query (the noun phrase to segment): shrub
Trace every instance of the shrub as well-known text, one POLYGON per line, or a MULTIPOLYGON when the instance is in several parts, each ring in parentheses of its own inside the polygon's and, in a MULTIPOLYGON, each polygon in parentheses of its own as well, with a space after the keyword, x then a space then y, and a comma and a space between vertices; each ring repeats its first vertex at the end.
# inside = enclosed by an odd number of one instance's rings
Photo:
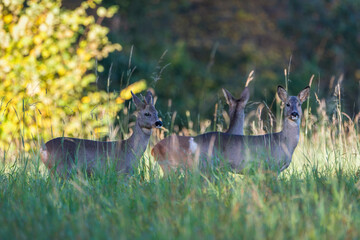
MULTIPOLYGON (((37 139, 41 136, 46 140, 53 136, 98 137, 97 133, 103 131, 110 123, 108 118, 115 115, 121 108, 124 100, 116 94, 98 90, 95 83, 96 75, 89 71, 95 68, 95 60, 107 57, 109 53, 121 49, 121 45, 111 43, 107 37, 108 29, 99 24, 104 17, 112 17, 117 9, 113 7, 106 9, 102 7, 97 8, 100 1, 92 0, 84 1, 78 8, 71 10, 61 8, 61 0, 33 0, 29 1, 21 0, 12 1, 6 0, 0 2, 0 99, 0 150, 6 150, 11 146, 24 147, 26 151, 30 149, 32 139, 37 139), (90 9, 97 9, 96 17, 88 14, 90 9)), ((136 93, 147 87, 144 82, 133 86, 136 93)), ((98 66, 96 70, 101 70, 102 66, 98 66)), ((130 96, 124 93, 120 96, 130 96)))

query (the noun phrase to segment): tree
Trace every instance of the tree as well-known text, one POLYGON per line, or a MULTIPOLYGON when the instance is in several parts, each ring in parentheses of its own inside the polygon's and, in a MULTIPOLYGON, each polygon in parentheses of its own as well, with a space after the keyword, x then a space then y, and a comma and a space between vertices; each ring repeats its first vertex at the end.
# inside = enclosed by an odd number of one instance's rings
POLYGON ((104 17, 112 17, 117 10, 114 6, 107 9, 103 7, 96 7, 102 0, 90 0, 82 2, 80 6, 72 11, 61 8, 61 0, 23 0, 11 1, 5 0, 0 2, 0 98, 0 149, 7 150, 10 146, 23 147, 29 151, 33 139, 42 137, 46 140, 53 136, 98 137, 100 132, 106 131, 110 123, 109 118, 114 116, 120 110, 125 99, 130 99, 129 90, 141 91, 146 87, 146 83, 142 82, 129 88, 119 96, 115 93, 109 93, 105 91, 98 91, 95 83, 96 75, 92 69, 101 71, 103 67, 95 64, 97 59, 106 58, 110 52, 122 50, 121 45, 112 43, 107 39, 108 28, 99 25, 104 17), (86 13, 92 9, 96 9, 96 17, 86 13))

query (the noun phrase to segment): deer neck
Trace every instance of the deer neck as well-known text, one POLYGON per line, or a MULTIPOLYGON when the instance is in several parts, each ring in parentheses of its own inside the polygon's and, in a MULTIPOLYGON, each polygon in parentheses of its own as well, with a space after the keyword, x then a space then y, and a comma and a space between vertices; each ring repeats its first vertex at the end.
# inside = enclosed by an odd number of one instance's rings
POLYGON ((240 110, 242 111, 237 111, 230 116, 230 122, 228 130, 227 129, 226 133, 239 135, 243 135, 243 131, 244 115, 244 110, 240 110))
POLYGON ((152 129, 149 129, 140 127, 139 123, 140 122, 136 121, 132 136, 127 140, 128 145, 132 148, 135 153, 139 156, 143 155, 144 151, 145 151, 149 141, 152 131, 152 129))
POLYGON ((297 145, 299 140, 300 128, 300 119, 296 122, 293 121, 287 118, 286 117, 284 121, 284 125, 283 129, 281 133, 281 141, 287 146, 288 150, 292 153, 295 149, 297 145))

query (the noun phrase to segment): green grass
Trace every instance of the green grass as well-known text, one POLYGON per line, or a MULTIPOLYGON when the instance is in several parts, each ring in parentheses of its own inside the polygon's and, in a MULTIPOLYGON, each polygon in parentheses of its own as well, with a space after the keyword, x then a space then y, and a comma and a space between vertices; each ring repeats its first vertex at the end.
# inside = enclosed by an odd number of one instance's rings
MULTIPOLYGON (((259 173, 243 176, 216 169, 202 173, 194 171, 163 177, 158 167, 149 157, 149 150, 145 155, 146 163, 131 177, 120 176, 112 169, 97 173, 92 178, 79 174, 65 180, 51 176, 39 159, 38 143, 34 142, 32 150, 27 154, 21 151, 0 153, 3 157, 0 163, 0 239, 171 239, 360 239, 360 145, 358 119, 343 121, 340 110, 330 117, 325 112, 326 106, 320 105, 317 111, 317 116, 306 114, 301 129, 300 141, 294 153, 290 167, 275 179, 259 173)), ((248 119, 246 125, 255 133, 262 124, 253 119, 248 119)), ((158 132, 157 136, 164 136, 164 132, 158 132)), ((188 129, 193 134, 197 134, 192 129, 188 129)), ((257 116, 249 112, 248 116, 257 116)))
POLYGON ((2 165, 0 173, 0 239, 59 239, 68 238, 87 239, 91 238, 108 239, 260 239, 268 238, 273 239, 309 238, 314 239, 355 239, 360 237, 360 183, 354 163, 347 162, 342 164, 336 163, 336 154, 326 163, 325 159, 318 159, 326 164, 316 164, 312 161, 308 162, 305 157, 317 152, 315 148, 311 148, 304 157, 302 152, 307 143, 301 142, 294 158, 295 163, 277 179, 271 179, 259 173, 251 176, 240 176, 225 172, 214 171, 210 174, 203 175, 197 172, 189 172, 185 174, 174 174, 168 177, 161 177, 156 166, 148 173, 141 172, 129 177, 118 176, 114 170, 89 178, 80 174, 68 180, 63 180, 49 176, 36 155, 19 157, 15 163, 2 165), (302 160, 304 161, 301 168, 298 166, 302 160))

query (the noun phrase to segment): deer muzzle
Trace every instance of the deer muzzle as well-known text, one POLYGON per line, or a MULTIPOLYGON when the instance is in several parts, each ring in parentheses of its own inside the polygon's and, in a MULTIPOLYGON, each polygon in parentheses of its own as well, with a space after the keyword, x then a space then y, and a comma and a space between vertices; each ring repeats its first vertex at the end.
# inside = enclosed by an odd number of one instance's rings
POLYGON ((298 112, 292 112, 291 114, 291 118, 292 120, 296 120, 300 117, 299 116, 298 112))
POLYGON ((157 128, 161 128, 163 124, 162 121, 158 120, 160 121, 156 121, 155 124, 156 129, 157 128))

